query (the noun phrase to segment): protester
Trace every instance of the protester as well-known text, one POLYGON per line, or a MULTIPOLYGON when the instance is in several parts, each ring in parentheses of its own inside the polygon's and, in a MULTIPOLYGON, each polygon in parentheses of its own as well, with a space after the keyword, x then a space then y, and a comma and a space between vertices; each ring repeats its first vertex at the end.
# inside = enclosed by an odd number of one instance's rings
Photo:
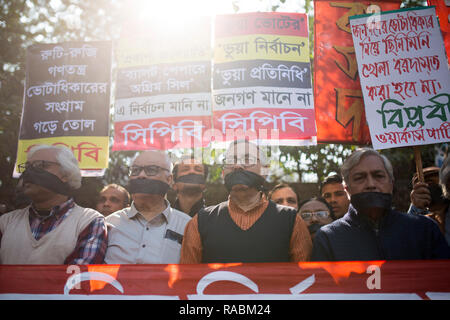
POLYGON ((108 184, 101 190, 99 194, 99 198, 96 205, 96 210, 98 211, 106 217, 115 212, 129 206, 130 199, 130 195, 128 191, 123 187, 117 184, 108 184))
POLYGON ((173 175, 174 181, 173 190, 178 194, 173 207, 178 210, 186 213, 191 217, 198 213, 201 209, 205 207, 205 202, 203 193, 206 187, 206 181, 208 174, 208 166, 198 161, 193 157, 185 157, 180 162, 176 163, 173 169, 173 175))
POLYGON ((313 197, 309 199, 302 202, 299 206, 299 213, 306 224, 310 233, 312 239, 314 239, 315 233, 324 225, 331 223, 335 218, 331 207, 326 200, 320 197, 313 197))
MULTIPOLYGON (((444 235, 448 244, 450 245, 450 205, 447 205, 446 210, 438 213, 432 213, 428 215, 438 223, 440 229, 444 235)), ((439 172, 439 182, 442 189, 444 198, 449 202, 450 200, 450 157, 446 157, 439 172)))
POLYGON ((411 205, 407 213, 422 214, 427 214, 430 212, 441 211, 448 206, 448 201, 443 195, 443 191, 441 186, 439 183, 439 167, 433 167, 427 167, 423 169, 424 182, 419 181, 417 173, 413 175, 412 182, 413 188, 410 194, 411 205))
POLYGON ((341 176, 337 174, 332 174, 325 178, 325 179, 321 185, 320 192, 321 195, 330 205, 336 218, 341 218, 348 210, 350 200, 348 195, 344 188, 343 181, 341 176))
POLYGON ((241 262, 267 262, 300 261, 308 260, 312 246, 311 238, 304 222, 295 210, 284 206, 280 206, 267 199, 263 192, 265 170, 267 170, 266 160, 264 155, 256 145, 246 140, 239 140, 232 142, 225 155, 224 175, 225 185, 229 193, 228 201, 201 210, 187 225, 181 253, 181 263, 241 262))
POLYGON ((408 213, 424 215, 436 221, 441 231, 444 235, 448 244, 450 244, 450 219, 447 219, 450 211, 450 198, 446 189, 447 175, 449 170, 450 160, 445 159, 441 168, 437 167, 428 167, 423 169, 424 181, 420 183, 416 172, 412 179, 413 189, 410 194, 411 204, 408 213))
POLYGON ((103 262, 107 245, 107 231, 104 217, 95 210, 78 206, 71 195, 73 191, 81 187, 81 176, 77 161, 72 152, 64 146, 34 146, 28 151, 26 163, 19 165, 19 170, 22 174, 24 194, 31 200, 31 204, 22 209, 12 211, 0 217, 0 236, 1 240, 0 255, 0 263, 5 264, 98 264, 103 262))
POLYGON ((296 192, 287 184, 282 183, 277 185, 270 191, 268 195, 269 199, 278 204, 291 207, 297 210, 298 212, 299 206, 299 198, 296 192))
POLYGON ((161 151, 145 151, 136 157, 129 170, 129 190, 133 200, 130 208, 125 208, 110 215, 106 219, 109 230, 109 241, 105 261, 109 264, 155 264, 178 263, 180 258, 180 252, 183 235, 186 224, 191 218, 186 214, 172 208, 165 198, 172 182, 171 163, 167 154, 161 151))
POLYGON ((369 147, 355 150, 342 166, 341 171, 345 184, 345 188, 351 197, 349 210, 344 217, 322 227, 315 235, 312 261, 366 260, 442 259, 450 257, 450 248, 447 244, 437 225, 429 218, 422 216, 402 213, 392 209, 392 196, 394 179, 392 166, 388 159, 369 147))

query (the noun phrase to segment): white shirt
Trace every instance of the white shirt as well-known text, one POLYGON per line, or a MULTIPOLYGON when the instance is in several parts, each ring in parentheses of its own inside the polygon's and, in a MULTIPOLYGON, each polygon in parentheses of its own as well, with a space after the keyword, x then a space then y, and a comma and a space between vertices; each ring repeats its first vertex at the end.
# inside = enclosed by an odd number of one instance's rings
POLYGON ((148 222, 132 203, 131 207, 120 210, 106 217, 106 221, 108 226, 108 246, 105 259, 105 263, 110 264, 166 264, 179 263, 180 258, 181 244, 185 227, 191 217, 188 215, 171 207, 166 199, 167 208, 148 222))

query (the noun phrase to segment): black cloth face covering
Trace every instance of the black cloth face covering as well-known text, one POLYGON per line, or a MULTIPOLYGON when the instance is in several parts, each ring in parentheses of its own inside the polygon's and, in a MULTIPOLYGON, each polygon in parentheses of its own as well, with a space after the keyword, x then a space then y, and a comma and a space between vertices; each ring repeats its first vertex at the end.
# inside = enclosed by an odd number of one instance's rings
POLYGON ((152 194, 164 196, 170 188, 169 184, 159 180, 151 179, 134 179, 129 181, 129 190, 131 194, 139 193, 148 194, 152 194))
POLYGON ((55 193, 60 194, 67 195, 71 195, 72 189, 67 183, 63 182, 60 178, 53 174, 45 170, 40 168, 31 167, 26 169, 23 173, 21 177, 23 178, 23 182, 26 183, 26 182, 41 186, 55 193))
POLYGON ((234 185, 240 184, 255 188, 258 190, 262 190, 265 180, 262 176, 252 172, 244 170, 235 170, 225 176, 225 185, 229 192, 234 185))

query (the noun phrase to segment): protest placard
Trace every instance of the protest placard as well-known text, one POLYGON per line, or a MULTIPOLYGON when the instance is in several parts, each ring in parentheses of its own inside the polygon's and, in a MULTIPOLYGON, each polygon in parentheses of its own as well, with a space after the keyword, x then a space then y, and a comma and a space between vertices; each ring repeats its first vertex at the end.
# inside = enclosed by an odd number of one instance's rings
POLYGON ((26 161, 26 154, 31 147, 38 144, 57 145, 62 145, 71 149, 78 160, 83 176, 102 175, 104 169, 108 167, 109 147, 109 119, 111 72, 111 42, 70 42, 54 44, 36 44, 29 47, 27 51, 26 75, 23 110, 20 129, 17 157, 14 176, 18 176, 17 165, 26 161))
MULTIPOLYGON (((137 37, 126 36, 120 40, 117 52, 118 69, 114 121, 114 139, 113 150, 145 150, 151 148, 166 150, 180 148, 203 147, 210 142, 203 139, 203 133, 211 127, 211 25, 210 18, 195 19, 183 24, 183 33, 178 30, 174 33, 151 32, 137 37)), ((149 27, 148 30, 158 29, 149 27)))
POLYGON ((385 12, 378 15, 366 15, 350 17, 350 21, 364 101, 367 120, 369 126, 373 148, 378 149, 439 143, 450 141, 450 76, 442 36, 439 29, 434 6, 385 12))
POLYGON ((213 68, 213 113, 214 129, 220 133, 225 142, 243 135, 250 139, 257 139, 263 144, 293 145, 298 146, 316 144, 316 132, 309 52, 308 29, 307 15, 294 13, 275 13, 252 13, 228 15, 220 15, 216 17, 213 68))

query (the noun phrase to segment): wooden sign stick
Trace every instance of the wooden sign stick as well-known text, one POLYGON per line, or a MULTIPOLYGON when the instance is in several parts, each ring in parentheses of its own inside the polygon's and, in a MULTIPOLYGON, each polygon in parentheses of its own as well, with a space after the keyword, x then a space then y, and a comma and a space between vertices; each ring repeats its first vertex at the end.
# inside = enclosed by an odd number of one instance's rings
POLYGON ((419 183, 420 182, 424 182, 424 179, 422 162, 420 148, 420 146, 413 146, 415 162, 416 164, 416 169, 419 183))

